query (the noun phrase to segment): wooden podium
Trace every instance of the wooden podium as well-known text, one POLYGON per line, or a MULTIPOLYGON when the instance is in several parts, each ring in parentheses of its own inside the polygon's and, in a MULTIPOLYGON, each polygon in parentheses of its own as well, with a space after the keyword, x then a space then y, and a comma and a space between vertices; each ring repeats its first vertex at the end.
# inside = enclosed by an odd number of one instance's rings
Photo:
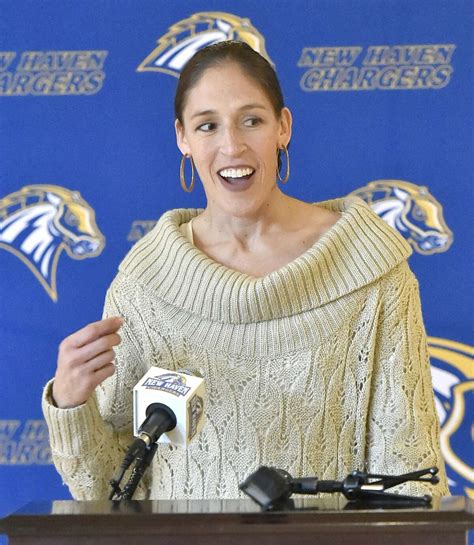
POLYGON ((9 545, 251 545, 307 545, 311 544, 326 545, 379 545, 443 545, 466 544, 468 531, 474 527, 474 501, 464 497, 447 497, 434 500, 430 508, 374 509, 349 507, 345 499, 331 496, 326 499, 295 499, 295 509, 264 513, 250 500, 220 500, 97 502, 60 501, 33 503, 0 521, 0 532, 9 535, 9 545))

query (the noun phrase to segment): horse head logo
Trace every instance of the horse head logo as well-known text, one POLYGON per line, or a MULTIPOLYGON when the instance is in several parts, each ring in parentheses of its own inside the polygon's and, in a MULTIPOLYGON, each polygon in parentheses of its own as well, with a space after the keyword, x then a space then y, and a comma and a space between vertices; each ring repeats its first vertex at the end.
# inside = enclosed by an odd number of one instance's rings
POLYGON ((243 41, 271 62, 265 48, 265 41, 261 33, 253 26, 248 18, 242 18, 235 15, 223 12, 199 12, 172 25, 166 34, 159 39, 157 47, 152 51, 138 67, 136 71, 158 71, 178 77, 183 67, 197 51, 211 44, 229 40, 243 41))
POLYGON ((452 493, 458 495, 467 495, 474 498, 474 467, 472 455, 472 416, 474 412, 474 369, 473 365, 474 347, 446 339, 428 337, 428 345, 431 362, 431 370, 436 407, 441 426, 440 440, 442 453, 445 460, 449 484, 452 493))
POLYGON ((445 223, 441 205, 429 192, 427 188, 404 181, 396 180, 379 180, 370 182, 365 186, 350 194, 360 197, 383 219, 403 236, 417 252, 425 255, 447 251, 453 240, 453 235, 445 223))
POLYGON ((166 373, 168 374, 163 374, 156 377, 159 380, 165 383, 176 384, 186 384, 186 378, 178 374, 174 373, 166 373))
POLYGON ((64 249, 72 259, 84 259, 100 255, 105 245, 105 239, 96 224, 94 210, 81 196, 79 192, 52 185, 29 185, 14 193, 8 195, 0 200, 0 247, 11 252, 22 260, 36 276, 53 301, 57 301, 56 277, 58 258, 64 249))

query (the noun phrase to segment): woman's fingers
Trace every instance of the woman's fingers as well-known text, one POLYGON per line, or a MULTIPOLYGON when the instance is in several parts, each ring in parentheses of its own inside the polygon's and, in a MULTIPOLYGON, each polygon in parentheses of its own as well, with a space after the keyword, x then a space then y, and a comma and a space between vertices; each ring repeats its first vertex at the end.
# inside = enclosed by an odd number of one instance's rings
POLYGON ((74 407, 86 402, 92 393, 99 384, 114 373, 115 367, 113 363, 115 356, 114 347, 121 343, 121 339, 117 332, 123 323, 123 319, 119 317, 112 317, 89 324, 64 339, 59 347, 57 368, 53 386, 53 397, 58 407, 74 407))
POLYGON ((111 333, 100 338, 80 348, 75 351, 75 361, 80 364, 90 361, 100 354, 108 351, 121 343, 121 337, 116 333, 111 333))
POLYGON ((115 367, 112 363, 108 363, 103 367, 94 372, 97 380, 97 385, 101 384, 106 378, 108 378, 113 375, 115 371, 115 367))
POLYGON ((115 357, 115 352, 111 349, 98 355, 85 363, 84 366, 84 372, 96 372, 106 365, 109 364, 113 364, 115 357))
POLYGON ((111 317, 87 325, 64 339, 61 345, 67 348, 80 348, 108 334, 115 333, 120 328, 123 323, 123 319, 119 317, 111 317))

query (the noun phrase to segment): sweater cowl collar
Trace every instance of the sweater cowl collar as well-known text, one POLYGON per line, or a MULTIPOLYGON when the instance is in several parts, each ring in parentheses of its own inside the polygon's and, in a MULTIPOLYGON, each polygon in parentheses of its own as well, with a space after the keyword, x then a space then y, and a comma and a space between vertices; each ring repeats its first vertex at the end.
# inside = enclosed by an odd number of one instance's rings
POLYGON ((411 254, 411 247, 400 235, 381 219, 360 198, 348 197, 314 204, 341 213, 341 218, 310 248, 292 262, 264 277, 256 278, 223 266, 208 257, 189 242, 178 227, 203 211, 199 209, 177 209, 166 212, 153 229, 134 246, 119 267, 120 271, 169 304, 206 319, 226 323, 242 324, 289 316, 322 306, 376 281, 402 262, 411 254))

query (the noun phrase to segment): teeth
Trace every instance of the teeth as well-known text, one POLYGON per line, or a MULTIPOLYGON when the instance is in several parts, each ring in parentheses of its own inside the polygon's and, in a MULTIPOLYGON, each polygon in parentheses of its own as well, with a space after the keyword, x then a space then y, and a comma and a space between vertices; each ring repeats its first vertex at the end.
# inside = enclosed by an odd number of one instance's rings
POLYGON ((252 174, 255 170, 251 168, 236 168, 238 169, 230 168, 229 168, 219 171, 219 173, 222 177, 229 178, 238 178, 252 174))

